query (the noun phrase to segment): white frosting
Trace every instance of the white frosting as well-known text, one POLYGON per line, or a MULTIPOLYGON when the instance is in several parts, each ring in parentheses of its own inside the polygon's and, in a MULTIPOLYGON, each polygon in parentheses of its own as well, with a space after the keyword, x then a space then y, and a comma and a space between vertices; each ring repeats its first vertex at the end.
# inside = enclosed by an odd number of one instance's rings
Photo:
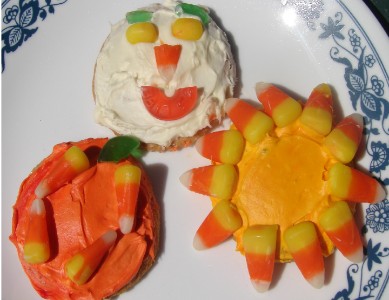
POLYGON ((154 11, 152 21, 159 29, 159 39, 154 43, 140 43, 133 45, 128 42, 125 35, 128 25, 127 21, 123 20, 112 26, 111 32, 104 44, 97 59, 94 81, 94 88, 96 105, 95 112, 95 121, 122 135, 132 135, 136 136, 146 143, 154 143, 163 146, 169 146, 173 140, 179 137, 187 137, 192 136, 200 129, 210 126, 209 119, 209 114, 215 114, 220 121, 223 116, 223 107, 226 96, 232 96, 235 79, 235 66, 226 36, 212 20, 206 27, 202 36, 198 41, 185 41, 174 37, 171 32, 171 26, 177 17, 173 11, 178 2, 168 0, 164 5, 156 4, 145 9, 154 11), (145 107, 142 100, 140 86, 158 86, 164 90, 167 96, 172 95, 176 89, 186 87, 197 86, 199 95, 196 106, 192 112, 180 119, 172 121, 164 121, 157 119, 150 114, 145 107), (182 49, 176 72, 171 81, 167 82, 158 74, 153 47, 163 43, 167 44, 172 45, 182 44, 182 49))

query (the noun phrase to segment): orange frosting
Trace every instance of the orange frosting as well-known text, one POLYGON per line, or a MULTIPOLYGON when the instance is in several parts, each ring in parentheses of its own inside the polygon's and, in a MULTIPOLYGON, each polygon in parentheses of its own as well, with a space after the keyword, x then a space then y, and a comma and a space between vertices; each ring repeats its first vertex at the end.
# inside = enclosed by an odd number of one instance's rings
POLYGON ((144 260, 148 257, 155 260, 156 243, 154 234, 155 230, 155 207, 151 207, 150 200, 154 196, 148 181, 142 173, 135 227, 132 233, 123 236, 119 231, 117 202, 115 197, 114 174, 117 164, 109 162, 96 163, 96 156, 108 139, 89 139, 76 143, 65 143, 55 146, 52 154, 41 163, 22 184, 17 201, 14 206, 13 229, 10 238, 17 248, 20 260, 34 287, 42 297, 52 299, 100 299, 118 292, 131 280, 136 276, 144 260), (76 145, 87 153, 92 167, 75 178, 71 183, 67 184, 48 196, 44 200, 46 208, 51 251, 51 256, 47 263, 33 265, 26 263, 23 258, 23 249, 24 241, 28 227, 28 208, 35 197, 34 192, 36 187, 55 161, 72 145, 76 145), (118 230, 118 239, 103 261, 100 267, 87 283, 79 286, 71 281, 64 272, 64 264, 72 256, 100 237, 108 229, 118 230))
MULTIPOLYGON (((243 253, 242 234, 247 227, 258 224, 264 225, 279 224, 280 228, 280 236, 277 247, 276 258, 280 261, 290 261, 292 258, 282 238, 283 233, 286 228, 301 221, 310 220, 317 224, 319 213, 327 207, 330 200, 325 177, 326 169, 331 162, 329 156, 322 148, 319 140, 300 133, 296 135, 296 128, 292 125, 287 128, 276 130, 273 135, 267 135, 265 139, 256 145, 247 144, 242 160, 238 163, 239 177, 237 189, 231 201, 236 205, 242 217, 244 224, 235 234, 238 249, 243 253)), ((333 251, 333 245, 325 235, 322 241, 323 254, 327 256, 333 251)))

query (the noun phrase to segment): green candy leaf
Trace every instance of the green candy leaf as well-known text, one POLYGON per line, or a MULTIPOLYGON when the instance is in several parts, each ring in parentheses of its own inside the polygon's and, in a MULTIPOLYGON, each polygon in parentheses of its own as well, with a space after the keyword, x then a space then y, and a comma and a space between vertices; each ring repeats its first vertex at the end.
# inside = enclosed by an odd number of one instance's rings
POLYGON ((140 146, 140 140, 132 136, 118 136, 111 139, 106 143, 102 149, 98 158, 98 162, 108 161, 117 162, 130 156, 130 155, 137 159, 141 157, 143 153, 139 148, 140 146))
POLYGON ((209 21, 210 23, 210 18, 207 11, 203 8, 197 5, 190 4, 186 3, 180 3, 175 7, 175 11, 178 16, 182 16, 184 14, 188 14, 193 15, 199 17, 204 25, 208 25, 209 21))
POLYGON ((126 18, 128 23, 131 24, 142 22, 148 22, 151 20, 153 13, 148 11, 139 10, 137 11, 133 11, 129 12, 126 14, 126 18))

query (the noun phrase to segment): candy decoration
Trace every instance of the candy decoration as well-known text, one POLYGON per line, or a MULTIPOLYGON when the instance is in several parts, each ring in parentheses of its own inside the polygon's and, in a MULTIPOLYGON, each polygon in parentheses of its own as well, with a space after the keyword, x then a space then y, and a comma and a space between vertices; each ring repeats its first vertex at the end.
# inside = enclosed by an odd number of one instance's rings
POLYGON ((118 208, 119 224, 121 232, 124 234, 131 232, 134 222, 136 208, 141 178, 141 171, 139 167, 127 163, 119 166, 116 170, 114 176, 116 195, 118 203, 118 208))
POLYGON ((305 279, 315 288, 321 288, 324 283, 324 261, 319 240, 313 223, 309 221, 304 221, 286 229, 284 233, 284 239, 293 258, 305 279))
POLYGON ((167 81, 171 80, 176 70, 182 47, 181 45, 172 45, 162 44, 162 45, 154 47, 154 51, 158 70, 161 76, 167 81))
POLYGON ((268 290, 271 282, 274 268, 276 244, 278 227, 277 225, 253 225, 255 226, 248 227, 243 234, 243 245, 245 253, 246 261, 252 284, 258 292, 264 292, 268 290))
POLYGON ((378 181, 366 174, 360 171, 339 163, 335 163, 330 169, 328 175, 329 188, 331 195, 355 202, 360 202, 375 203, 385 199, 386 193, 384 189, 378 181))
POLYGON ((139 22, 141 23, 136 23, 129 26, 126 32, 126 37, 128 42, 132 44, 143 43, 153 43, 157 40, 158 36, 158 28, 153 23, 147 22, 139 22))
POLYGON ((74 282, 78 285, 81 285, 88 281, 91 276, 95 271, 100 264, 104 256, 109 249, 116 242, 117 234, 114 230, 110 230, 105 233, 98 239, 92 244, 82 250, 67 261, 65 265, 65 271, 67 276, 74 282))
POLYGON ((127 13, 126 15, 126 19, 129 25, 130 24, 131 24, 143 22, 147 22, 151 21, 151 20, 153 13, 148 11, 140 10, 136 10, 138 11, 132 11, 127 13))
POLYGON ((262 112, 256 109, 251 105, 239 99, 235 98, 230 98, 226 100, 225 108, 226 112, 236 127, 243 135, 247 141, 252 144, 255 144, 262 140, 266 135, 274 126, 273 120, 269 116, 262 112))
POLYGON ((231 164, 237 164, 240 160, 244 151, 245 143, 244 139, 242 135, 239 131, 235 130, 224 130, 226 131, 221 131, 210 133, 202 137, 197 141, 195 146, 198 152, 203 156, 213 161, 222 163, 231 164))
POLYGON ((38 198, 33 201, 30 208, 29 225, 27 234, 25 239, 24 248, 24 259, 27 263, 32 264, 40 264, 45 262, 49 259, 50 255, 50 248, 46 217, 46 211, 45 206, 43 200, 38 198))
POLYGON ((35 195, 39 198, 42 198, 55 191, 65 184, 69 182, 79 174, 88 169, 90 167, 88 158, 84 152, 79 148, 75 146, 72 146, 65 152, 63 156, 53 167, 49 172, 38 185, 35 191, 35 195))
POLYGON ((333 103, 331 88, 325 83, 319 85, 314 88, 305 105, 302 113, 300 119, 301 123, 307 126, 323 136, 327 135, 331 131, 332 125, 333 103))
POLYGON ((175 7, 175 11, 177 15, 177 16, 181 16, 185 14, 188 14, 193 15, 199 17, 204 25, 208 25, 209 21, 210 23, 210 18, 207 11, 203 8, 199 6, 191 4, 185 3, 180 3, 175 7))
POLYGON ((188 114, 193 110, 196 105, 198 96, 198 92, 197 87, 189 87, 177 89, 172 97, 167 97, 164 92, 156 87, 150 86, 142 86, 141 90, 142 92, 142 99, 145 106, 149 113, 156 118, 160 120, 168 121, 180 119, 188 114))
POLYGON ((187 187, 191 191, 217 198, 222 199, 230 199, 235 191, 236 184, 238 179, 238 175, 234 166, 227 164, 222 164, 220 165, 213 165, 202 167, 196 168, 188 171, 181 175, 180 180, 183 185, 187 187))
POLYGON ((208 215, 200 226, 196 233, 193 243, 194 248, 198 250, 202 250, 218 245, 232 235, 232 233, 238 229, 242 226, 242 220, 235 206, 228 200, 222 200, 217 203, 213 209, 208 215))
POLYGON ((173 36, 179 39, 191 41, 195 41, 200 39, 202 35, 204 30, 203 29, 202 23, 198 20, 193 18, 179 18, 173 23, 171 28, 173 36))
POLYGON ((133 136, 126 136, 122 135, 120 136, 116 136, 108 140, 102 148, 98 157, 98 162, 113 162, 117 163, 123 159, 127 158, 131 156, 135 158, 139 158, 144 154, 140 148, 141 144, 139 139, 133 136))
POLYGON ((329 134, 324 141, 324 146, 328 148, 331 153, 339 160, 344 163, 348 163, 353 159, 355 155, 361 140, 363 128, 363 119, 361 115, 355 113, 343 119, 329 134))
POLYGON ((295 100, 285 93, 273 85, 268 83, 258 82, 255 87, 257 98, 262 104, 264 108, 265 113, 272 117, 274 121, 278 127, 284 127, 292 123, 301 115, 302 109, 301 105, 295 100))
POLYGON ((363 249, 360 235, 351 211, 347 203, 343 201, 339 201, 331 204, 332 205, 320 215, 319 223, 334 244, 345 257, 351 261, 357 263, 363 261, 363 249))

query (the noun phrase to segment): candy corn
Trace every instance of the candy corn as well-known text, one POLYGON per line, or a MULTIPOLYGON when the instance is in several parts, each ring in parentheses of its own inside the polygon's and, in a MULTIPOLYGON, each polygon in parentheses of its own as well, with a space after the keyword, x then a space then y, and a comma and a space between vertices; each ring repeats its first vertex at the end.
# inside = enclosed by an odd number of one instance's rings
POLYGON ((42 198, 55 191, 65 184, 70 181, 78 175, 89 168, 89 162, 88 158, 84 152, 80 148, 73 146, 69 148, 43 179, 39 184, 35 190, 35 194, 38 198, 42 198))
POLYGON ((357 114, 352 114, 341 121, 329 134, 324 141, 324 146, 328 148, 331 153, 339 160, 344 163, 350 162, 354 157, 356 153, 362 136, 363 126, 363 119, 361 115, 357 114))
POLYGON ((65 271, 68 277, 74 282, 79 285, 81 285, 88 281, 91 276, 100 264, 104 256, 109 249, 115 242, 117 237, 117 233, 113 230, 109 230, 92 244, 86 248, 85 248, 68 260, 65 265, 65 271))
POLYGON ((324 283, 324 261, 319 240, 313 222, 305 221, 286 229, 284 233, 284 239, 293 258, 305 279, 315 288, 321 288, 324 283))
POLYGON ((366 174, 360 171, 339 163, 335 163, 330 169, 328 175, 329 188, 331 195, 355 202, 360 202, 375 203, 385 199, 386 193, 384 189, 378 181, 366 174))
POLYGON ((234 205, 228 200, 222 200, 217 203, 213 209, 208 215, 198 229, 194 239, 193 244, 194 248, 198 250, 202 250, 218 245, 232 235, 232 233, 238 229, 242 226, 242 220, 239 213, 234 205))
POLYGON ((273 120, 267 115, 261 111, 258 110, 251 105, 239 99, 235 98, 230 98, 226 100, 225 108, 226 112, 236 127, 243 135, 247 141, 252 144, 255 144, 263 139, 265 136, 274 126, 273 120))
POLYGON ((238 179, 238 175, 234 166, 227 164, 223 164, 219 165, 213 165, 197 168, 190 170, 183 174, 180 178, 181 183, 185 186, 191 191, 217 198, 222 199, 230 199, 235 191, 236 184, 238 179))
POLYGON ((292 123, 301 115, 302 109, 301 105, 295 100, 285 93, 276 87, 271 84, 267 83, 260 82, 255 85, 257 98, 262 104, 264 108, 265 113, 272 117, 274 121, 278 127, 284 127, 292 123))
POLYGON ((199 153, 203 156, 213 161, 222 163, 231 164, 237 164, 240 160, 242 156, 244 149, 245 143, 244 139, 242 135, 239 131, 235 130, 228 130, 224 131, 221 131, 210 133, 200 138, 196 143, 196 148, 199 153))
POLYGON ((36 199, 32 202, 29 213, 29 225, 27 234, 25 239, 24 248, 24 259, 27 263, 34 264, 38 264, 46 262, 50 256, 50 246, 47 227, 46 215, 46 211, 44 203, 42 199, 36 199))
POLYGON ((328 85, 323 83, 314 88, 305 105, 300 119, 301 122, 318 133, 324 136, 330 132, 332 127, 332 123, 333 103, 331 90, 328 85))
POLYGON ((141 171, 139 167, 129 164, 124 164, 119 166, 116 170, 114 175, 116 195, 118 203, 118 209, 119 223, 120 229, 123 234, 127 234, 131 231, 133 227, 138 196, 141 177, 141 171))
POLYGON ((334 203, 320 215, 319 222, 321 226, 334 244, 344 256, 353 262, 357 263, 363 261, 363 249, 360 235, 352 214, 347 203, 343 201, 339 201, 334 203))
POLYGON ((264 226, 256 225, 247 228, 243 235, 243 245, 248 269, 253 286, 260 292, 264 292, 267 291, 270 285, 274 268, 277 235, 278 225, 268 225, 264 226))
POLYGON ((175 73, 180 56, 182 47, 181 45, 172 45, 162 44, 162 45, 154 47, 154 50, 158 71, 163 78, 167 81, 170 81, 175 73))

